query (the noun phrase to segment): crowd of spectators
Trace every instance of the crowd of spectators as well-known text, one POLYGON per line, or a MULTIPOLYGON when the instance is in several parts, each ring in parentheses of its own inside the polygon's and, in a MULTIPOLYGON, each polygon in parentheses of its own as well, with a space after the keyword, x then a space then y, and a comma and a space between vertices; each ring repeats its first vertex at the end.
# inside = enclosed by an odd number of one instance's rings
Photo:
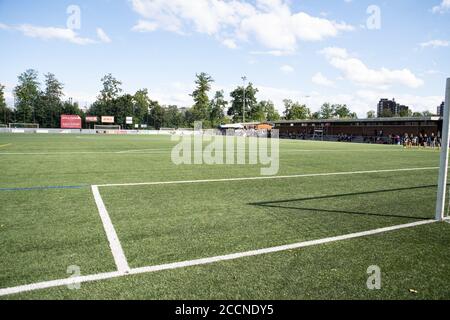
POLYGON ((406 148, 411 148, 415 147, 422 148, 440 148, 441 146, 441 142, 440 137, 439 137, 433 133, 432 134, 428 136, 425 132, 425 134, 414 135, 412 134, 408 135, 406 132, 401 139, 401 144, 406 148))
POLYGON ((337 138, 337 141, 340 142, 353 142, 354 138, 354 136, 352 135, 343 134, 339 134, 337 138))

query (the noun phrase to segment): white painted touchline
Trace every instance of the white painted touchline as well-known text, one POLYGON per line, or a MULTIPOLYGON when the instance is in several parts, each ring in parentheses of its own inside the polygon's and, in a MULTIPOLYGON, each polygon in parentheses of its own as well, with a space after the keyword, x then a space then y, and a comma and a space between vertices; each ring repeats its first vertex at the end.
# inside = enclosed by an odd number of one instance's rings
POLYGON ((243 181, 275 179, 303 178, 308 177, 333 176, 363 174, 378 173, 401 172, 415 171, 428 170, 435 170, 440 168, 438 167, 424 167, 422 168, 406 168, 396 169, 376 170, 360 171, 344 172, 322 173, 301 174, 297 175, 273 176, 262 176, 252 177, 232 178, 214 179, 196 180, 183 180, 151 182, 133 183, 112 184, 108 184, 98 185, 98 187, 110 187, 133 186, 158 185, 183 184, 205 183, 216 182, 243 181))
MULTIPOLYGON (((145 155, 146 154, 168 154, 169 150, 164 149, 165 151, 154 149, 154 151, 144 149, 140 150, 134 150, 112 151, 72 151, 63 152, 65 151, 51 152, 0 152, 0 154, 5 156, 10 155, 78 155, 103 154, 117 154, 115 155, 141 154, 145 155)), ((309 153, 320 152, 340 152, 344 153, 367 152, 401 152, 404 150, 398 149, 387 150, 381 149, 366 149, 360 150, 326 149, 312 149, 310 150, 302 149, 300 150, 288 150, 282 151, 282 154, 296 153, 311 152, 309 153)), ((204 151, 192 152, 195 153, 201 153, 204 151)), ((247 151, 247 153, 258 153, 256 152, 251 152, 247 151)))
POLYGON ((170 270, 194 266, 205 265, 223 261, 233 260, 241 258, 261 255, 291 250, 340 241, 363 237, 423 225, 429 224, 437 222, 436 220, 425 220, 416 222, 371 230, 315 240, 308 241, 286 245, 267 248, 218 256, 172 263, 131 269, 127 272, 123 272, 119 271, 76 277, 62 279, 36 283, 13 287, 0 289, 0 296, 2 296, 43 289, 72 284, 90 282, 133 275, 156 272, 166 270, 170 270))
POLYGON ((107 236, 113 257, 119 272, 128 272, 130 268, 129 267, 122 247, 114 227, 112 223, 109 215, 107 211, 104 203, 102 199, 97 186, 91 186, 93 195, 101 218, 103 226, 107 236))

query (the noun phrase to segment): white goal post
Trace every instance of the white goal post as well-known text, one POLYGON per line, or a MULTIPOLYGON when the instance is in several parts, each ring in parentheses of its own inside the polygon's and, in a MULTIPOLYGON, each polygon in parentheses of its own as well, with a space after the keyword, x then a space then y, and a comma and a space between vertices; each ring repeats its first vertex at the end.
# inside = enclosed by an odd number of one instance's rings
POLYGON ((9 127, 10 129, 19 128, 21 129, 26 128, 32 128, 37 129, 39 128, 39 124, 37 123, 9 123, 9 127))
POLYGON ((436 208, 436 220, 441 221, 445 220, 445 205, 446 199, 447 179, 448 175, 449 153, 449 149, 450 137, 449 133, 450 121, 450 78, 448 78, 446 82, 446 90, 445 97, 444 114, 442 130, 442 134, 441 135, 442 139, 441 141, 442 149, 440 157, 440 165, 438 185, 438 190, 436 208))
POLYGON ((121 126, 119 125, 94 125, 94 129, 97 130, 121 130, 121 126))

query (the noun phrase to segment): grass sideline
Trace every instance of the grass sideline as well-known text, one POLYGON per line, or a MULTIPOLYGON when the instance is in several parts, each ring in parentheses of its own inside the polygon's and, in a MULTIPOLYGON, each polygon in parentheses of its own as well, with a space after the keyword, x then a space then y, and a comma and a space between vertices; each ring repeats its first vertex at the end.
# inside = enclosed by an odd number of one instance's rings
MULTIPOLYGON (((130 186, 115 188, 100 188, 103 197, 131 267, 137 267, 205 257, 366 230, 432 218, 436 192, 437 170, 373 173, 355 176, 310 177, 291 179, 209 183, 196 185, 130 186)), ((115 136, 0 135, 0 145, 11 144, 0 151, 1 188, 27 188, 39 186, 83 186, 78 189, 0 191, 0 253, 5 258, 0 263, 0 288, 67 277, 68 265, 79 265, 83 274, 115 271, 115 266, 89 186, 93 184, 105 184, 250 177, 259 175, 259 167, 245 166, 174 166, 169 159, 174 143, 167 137, 115 136)), ((450 257, 443 252, 449 236, 448 224, 437 223, 375 236, 231 261, 83 284, 80 290, 72 290, 62 287, 3 297, 8 298, 199 298, 270 298, 443 298, 448 297, 448 275, 435 273, 449 266, 450 257), (383 289, 377 292, 369 291, 365 286, 367 266, 379 264, 383 273, 383 289), (375 243, 372 260, 361 243, 375 243), (288 268, 277 260, 281 257, 287 261, 299 261, 288 268), (397 238, 398 251, 393 249, 389 239, 397 238), (289 279, 283 288, 275 284, 279 279, 289 279), (333 287, 340 277, 342 282, 337 293, 333 287), (336 247, 336 253, 322 254, 330 247, 336 247), (412 296, 406 284, 419 292, 412 296), (335 263, 336 267, 326 271, 323 267, 335 263), (313 261, 313 265, 304 266, 305 259, 313 261), (344 258, 351 252, 354 258, 349 260, 344 258), (306 273, 299 275, 298 265, 306 273), (400 278, 406 274, 409 281, 400 278)), ((280 148, 280 175, 286 175, 438 166, 439 153, 429 150, 405 150, 392 146, 282 141, 280 148)))

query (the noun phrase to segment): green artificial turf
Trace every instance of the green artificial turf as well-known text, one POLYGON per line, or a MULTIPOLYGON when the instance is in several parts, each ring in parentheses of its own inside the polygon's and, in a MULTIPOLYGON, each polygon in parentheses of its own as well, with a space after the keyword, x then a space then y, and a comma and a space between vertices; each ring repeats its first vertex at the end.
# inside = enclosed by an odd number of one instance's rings
MULTIPOLYGON (((129 264, 132 268, 220 255, 363 231, 433 218, 436 196, 437 170, 420 170, 260 180, 209 182, 188 184, 100 187, 101 194, 121 242, 129 264)), ((78 265, 82 275, 114 271, 115 265, 90 188, 92 184, 130 183, 254 177, 260 176, 261 165, 174 165, 171 160, 171 151, 176 142, 165 136, 41 135, 1 134, 0 141, 0 288, 68 277, 67 266, 78 265), (73 189, 18 190, 13 188, 58 187, 77 187, 73 189)), ((130 298, 135 299, 229 299, 337 299, 341 298, 364 299, 449 299, 449 280, 450 255, 447 250, 450 236, 450 225, 446 223, 435 224, 323 245, 195 267, 137 275, 82 284, 80 291, 60 287, 3 297, 7 299, 75 298, 90 299, 130 298), (382 271, 382 289, 373 291, 366 288, 367 267, 378 264, 382 271)), ((397 146, 369 145, 285 140, 280 142, 280 175, 289 175, 432 167, 439 166, 439 152, 431 150, 405 150, 397 146)))

